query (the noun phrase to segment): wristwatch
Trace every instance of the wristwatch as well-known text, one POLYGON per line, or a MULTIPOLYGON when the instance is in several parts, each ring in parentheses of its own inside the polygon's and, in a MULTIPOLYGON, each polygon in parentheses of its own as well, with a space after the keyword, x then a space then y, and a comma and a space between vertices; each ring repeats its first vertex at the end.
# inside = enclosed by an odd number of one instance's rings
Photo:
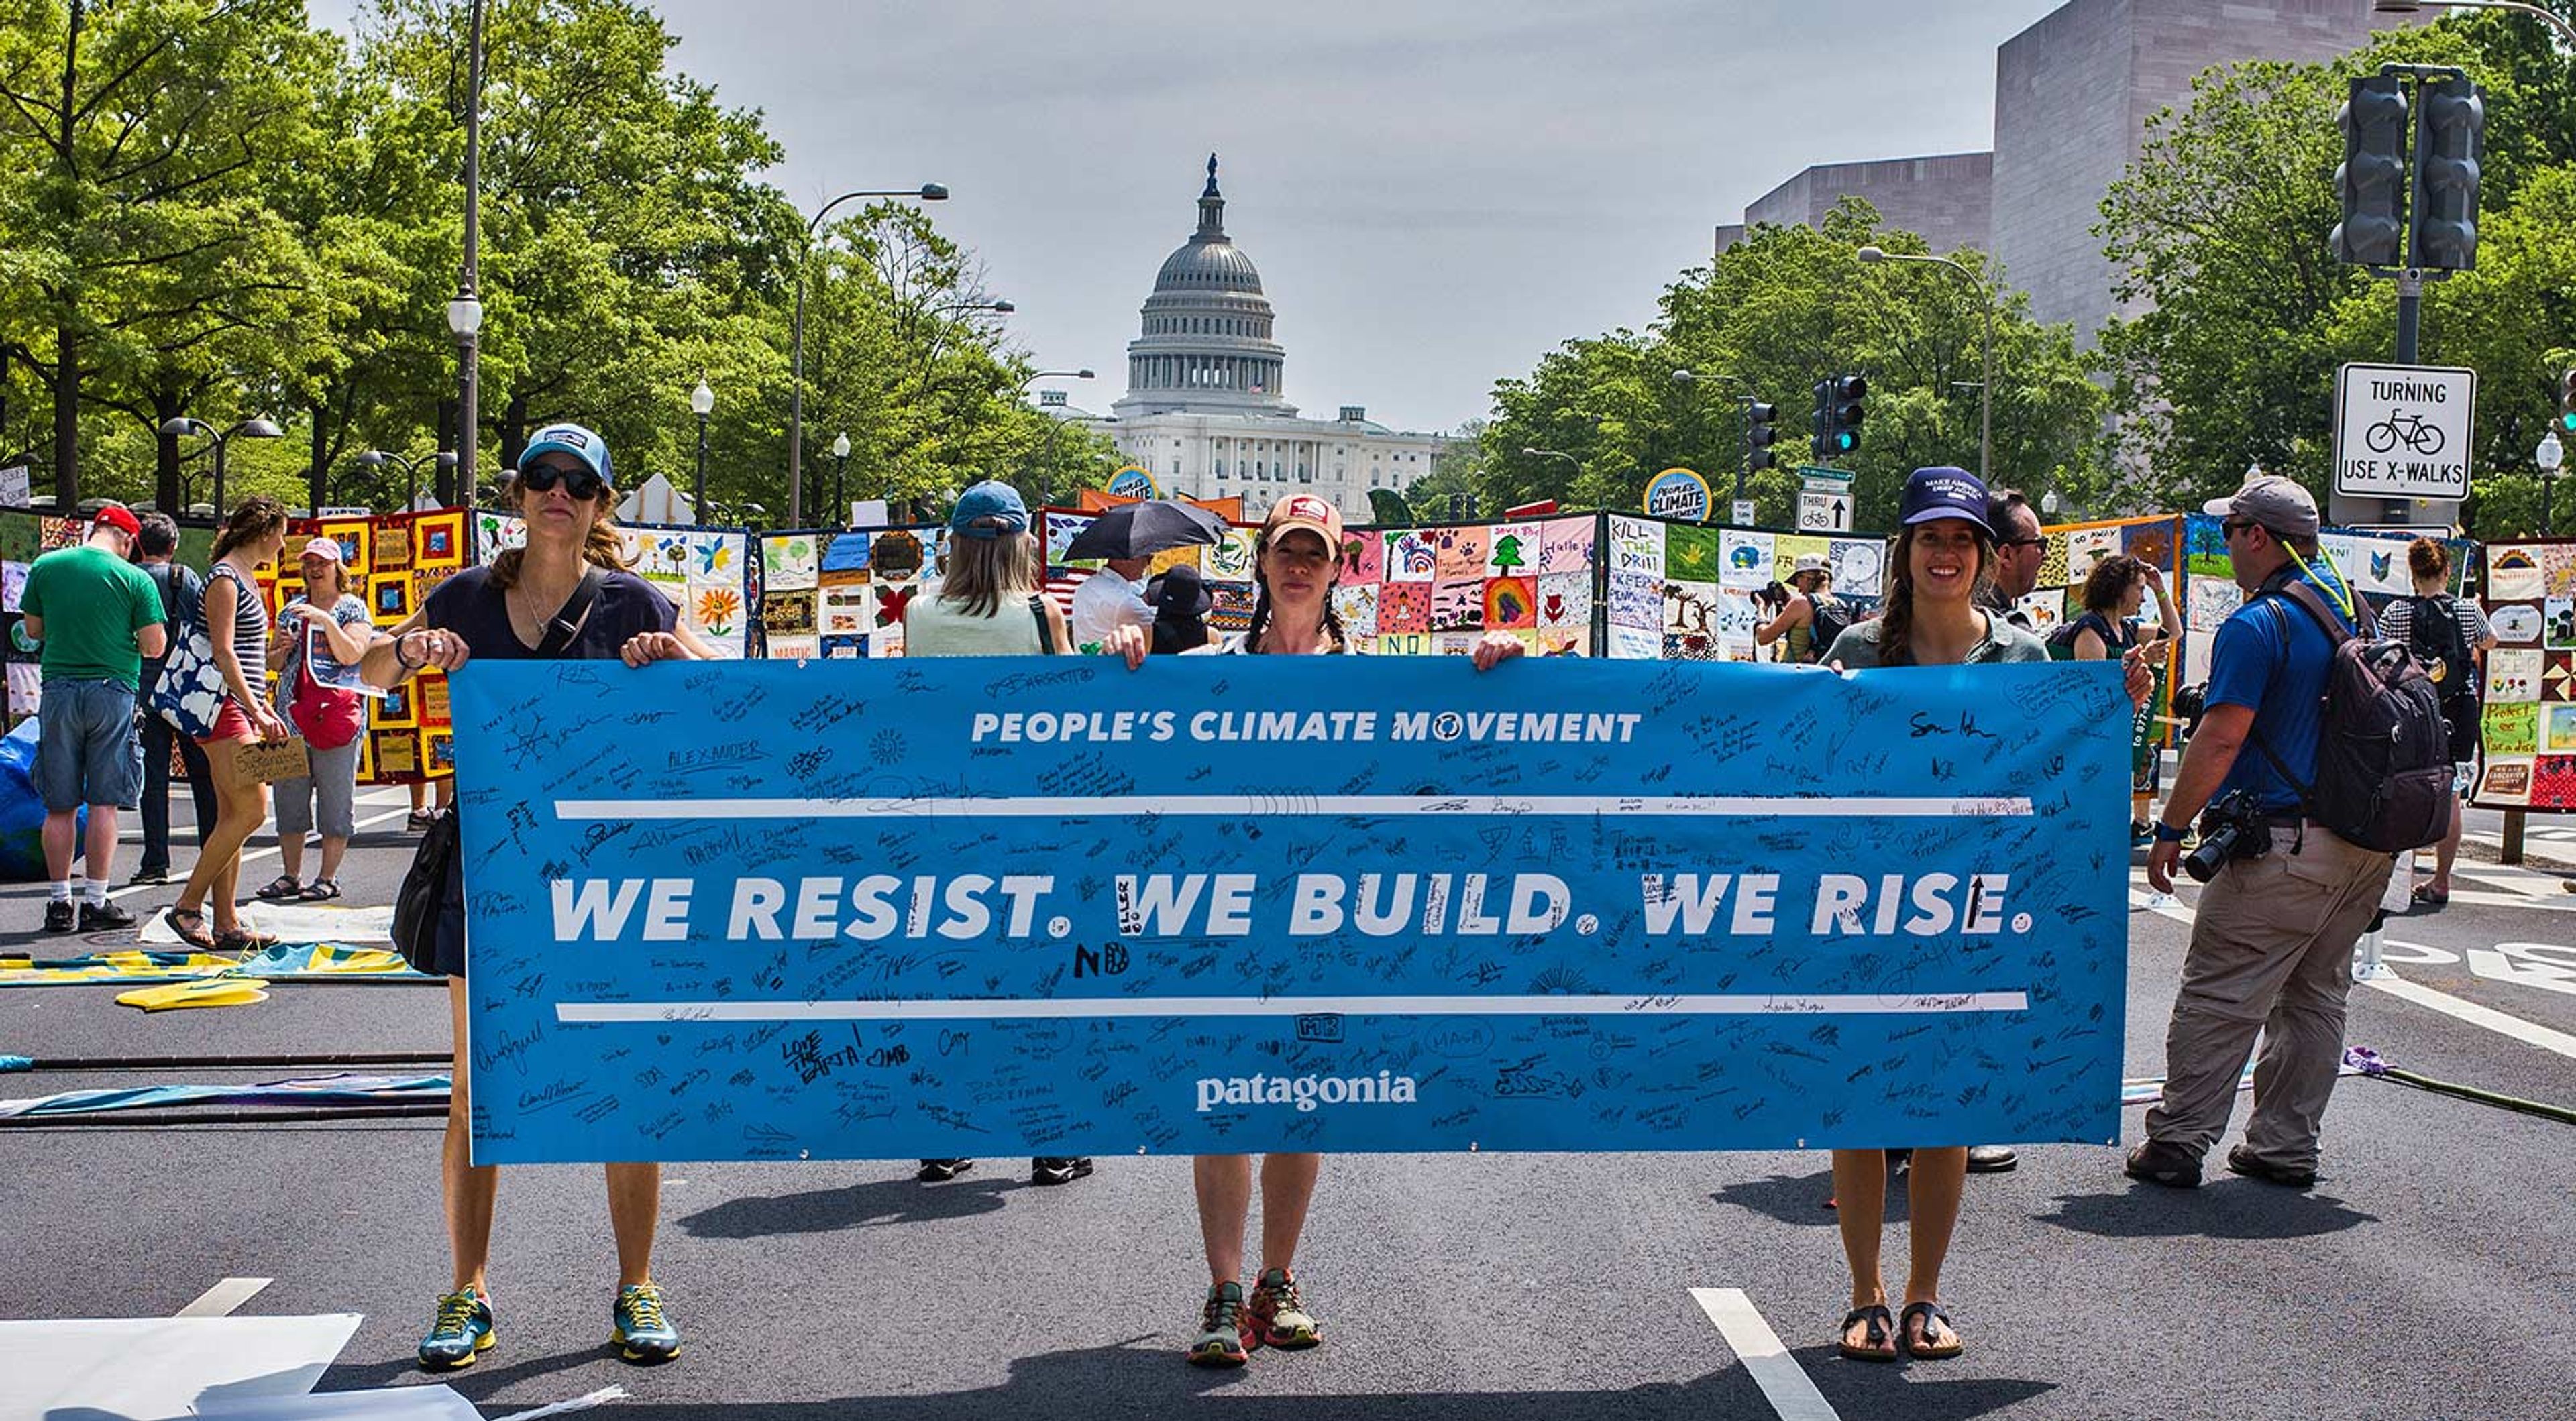
POLYGON ((2159 843, 2181 843, 2187 835, 2185 830, 2159 821, 2154 826, 2153 833, 2155 841, 2159 843))

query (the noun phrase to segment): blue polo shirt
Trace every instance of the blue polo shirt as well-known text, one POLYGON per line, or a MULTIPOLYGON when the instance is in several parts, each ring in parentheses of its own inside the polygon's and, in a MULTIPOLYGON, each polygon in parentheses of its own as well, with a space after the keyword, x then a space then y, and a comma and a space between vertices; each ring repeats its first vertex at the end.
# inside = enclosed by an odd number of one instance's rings
MULTIPOLYGON (((2336 645, 2311 615, 2284 591, 2252 598, 2229 617, 2216 635, 2205 704, 2242 706, 2255 710, 2254 731, 2280 760, 2313 786, 2323 698, 2336 645)), ((2241 788, 2253 788, 2267 813, 2299 813, 2301 796, 2249 737, 2220 787, 2221 794, 2241 788)), ((2321 560, 2313 560, 2299 576, 2323 594, 2329 614, 2348 632, 2352 625, 2338 610, 2352 594, 2321 560)))

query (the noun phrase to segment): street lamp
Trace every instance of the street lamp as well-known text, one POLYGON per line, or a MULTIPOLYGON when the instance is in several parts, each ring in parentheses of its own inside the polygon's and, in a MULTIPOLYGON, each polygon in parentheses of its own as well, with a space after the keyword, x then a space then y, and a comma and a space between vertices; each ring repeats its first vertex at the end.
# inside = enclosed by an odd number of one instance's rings
POLYGON ((837 434, 830 448, 835 461, 834 501, 832 515, 834 526, 838 526, 838 520, 845 516, 848 505, 846 497, 846 464, 852 445, 845 431, 837 434))
POLYGON ((852 200, 916 198, 922 201, 944 201, 951 195, 945 186, 932 182, 912 191, 874 190, 846 193, 823 205, 806 224, 804 246, 799 255, 791 339, 791 390, 789 467, 790 485, 789 527, 802 527, 801 430, 802 400, 802 342, 806 304, 806 268, 809 263, 814 235, 825 218, 837 207, 852 200))
MULTIPOLYGON (((1736 505, 1741 506, 1747 499, 1747 481, 1754 449, 1751 440, 1751 428, 1756 397, 1740 393, 1735 396, 1745 422, 1744 451, 1736 466, 1733 498, 1736 505)), ((1701 375, 1689 369, 1675 369, 1670 374, 1670 380, 1677 386, 1694 388, 1704 381, 1722 381, 1743 388, 1745 383, 1738 377, 1723 373, 1701 375)))
POLYGON ((226 445, 232 437, 283 438, 283 429, 265 417, 253 417, 221 431, 193 417, 180 416, 169 419, 159 426, 159 433, 173 438, 197 435, 213 438, 213 501, 216 519, 221 520, 225 515, 226 445))
POLYGON ((448 325, 457 342, 459 363, 459 400, 456 439, 458 467, 466 472, 457 482, 463 506, 470 512, 474 501, 474 472, 478 456, 479 410, 479 333, 485 311, 468 280, 457 298, 447 304, 448 325))
POLYGON ((2041 513, 2046 516, 2053 518, 2059 511, 2061 504, 2058 493, 2053 488, 2044 492, 2040 502, 2041 513))
MULTIPOLYGON (((379 468, 389 463, 403 469, 406 479, 405 496, 401 511, 410 512, 418 502, 418 468, 423 461, 433 459, 431 455, 407 457, 385 451, 370 449, 356 456, 354 461, 362 467, 379 468)), ((453 452, 441 450, 434 454, 434 467, 441 472, 452 472, 457 466, 457 456, 453 452)))
POLYGON ((469 21, 468 66, 465 106, 466 140, 462 181, 464 200, 461 261, 458 296, 447 305, 448 326, 457 341, 459 360, 459 415, 455 447, 462 476, 457 481, 463 507, 470 515, 473 507, 478 456, 479 393, 479 333, 484 313, 479 298, 479 168, 484 48, 485 0, 472 0, 469 21))
POLYGON ((690 406, 696 419, 697 431, 695 475, 693 487, 692 520, 701 526, 705 525, 707 424, 714 405, 715 395, 702 374, 689 397, 690 406))
POLYGON ((2550 536, 2553 524, 2550 507, 2551 485, 2555 474, 2563 462, 2564 449, 2557 433, 2554 429, 2546 433, 2535 451, 2535 462, 2541 474, 2543 498, 2543 518, 2542 537, 2550 536))
POLYGON ((1909 262, 1947 267, 1969 281, 1979 294, 1983 321, 1982 359, 1983 377, 1980 389, 1980 480, 1992 486, 1992 389, 1994 381, 1993 352, 1993 298, 1984 281, 1966 266, 1951 258, 1922 255, 1889 253, 1874 245, 1858 248, 1857 257, 1862 263, 1909 262))
MULTIPOLYGON (((1040 492, 1040 506, 1051 504, 1053 480, 1057 466, 1058 432, 1063 421, 1050 415, 1047 443, 1047 463, 1040 492)), ((1076 370, 1042 370, 1034 373, 1021 382, 1022 391, 1040 380, 1052 378, 1095 379, 1095 373, 1091 368, 1076 370)), ((995 304, 1006 309, 1010 303, 1002 302, 995 304)))
POLYGON ((2429 0, 2376 0, 2375 13, 2395 15, 2417 15, 2428 9, 2441 10, 2457 8, 2505 10, 2537 16, 2557 27, 2572 44, 2576 44, 2576 25, 2546 9, 2514 0, 2429 0))

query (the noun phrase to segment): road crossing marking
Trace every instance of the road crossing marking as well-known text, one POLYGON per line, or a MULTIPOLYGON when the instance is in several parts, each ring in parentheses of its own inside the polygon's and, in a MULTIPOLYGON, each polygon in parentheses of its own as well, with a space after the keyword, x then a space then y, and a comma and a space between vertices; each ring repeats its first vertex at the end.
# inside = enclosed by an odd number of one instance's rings
POLYGON ((219 1281, 173 1315, 182 1318, 200 1318, 228 1316, 271 1283, 269 1278, 229 1277, 219 1281))
POLYGON ((1714 1324, 1783 1421, 1840 1421, 1836 1412, 1741 1289, 1693 1287, 1689 1293, 1714 1324))

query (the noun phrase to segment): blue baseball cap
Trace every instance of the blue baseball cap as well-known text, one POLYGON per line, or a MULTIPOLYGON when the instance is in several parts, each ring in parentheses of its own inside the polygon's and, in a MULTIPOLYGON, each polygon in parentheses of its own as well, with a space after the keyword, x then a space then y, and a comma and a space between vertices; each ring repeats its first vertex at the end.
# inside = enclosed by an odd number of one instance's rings
POLYGON ((971 486, 961 494, 948 520, 948 527, 959 536, 989 540, 1006 533, 1025 533, 1030 525, 1028 510, 1019 493, 1006 483, 988 480, 971 486))
POLYGON ((1915 469, 1906 483, 1900 501, 1900 521, 1905 527, 1943 519, 1961 519, 1994 536, 1987 517, 1989 491, 1983 481, 1963 469, 1946 465, 1915 469))
POLYGON ((523 467, 545 452, 558 451, 570 454, 585 463, 604 484, 614 486, 609 449, 602 437, 586 427, 570 423, 560 423, 542 427, 520 453, 519 464, 523 467))

